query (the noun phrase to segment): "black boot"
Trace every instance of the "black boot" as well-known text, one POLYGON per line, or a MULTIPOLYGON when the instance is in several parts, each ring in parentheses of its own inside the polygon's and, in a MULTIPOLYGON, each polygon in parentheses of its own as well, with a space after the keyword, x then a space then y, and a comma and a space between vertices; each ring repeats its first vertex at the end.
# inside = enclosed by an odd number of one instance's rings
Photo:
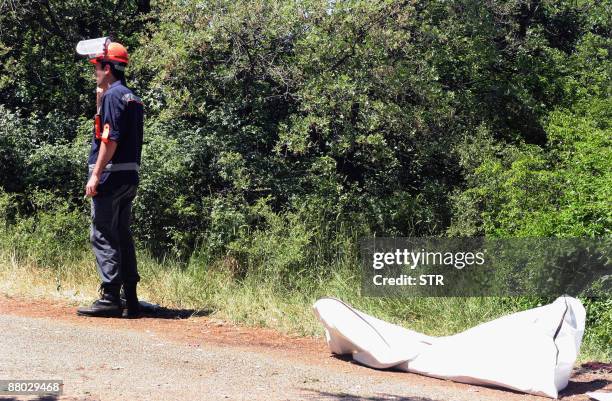
POLYGON ((78 308, 77 315, 96 317, 120 317, 122 314, 122 309, 119 294, 119 289, 115 287, 108 287, 100 286, 100 298, 89 307, 84 307, 78 308))
POLYGON ((142 309, 139 301, 137 295, 137 291, 136 289, 137 283, 123 283, 123 294, 125 309, 122 316, 129 318, 136 318, 140 317, 142 313, 142 309))

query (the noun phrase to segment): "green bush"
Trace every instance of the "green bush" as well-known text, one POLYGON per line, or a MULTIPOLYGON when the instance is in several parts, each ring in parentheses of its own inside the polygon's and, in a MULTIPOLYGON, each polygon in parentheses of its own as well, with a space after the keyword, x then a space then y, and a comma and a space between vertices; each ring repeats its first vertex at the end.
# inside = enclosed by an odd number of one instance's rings
MULTIPOLYGON (((4 229, 1 240, 3 250, 13 252, 17 260, 27 263, 32 263, 40 267, 59 268, 65 263, 76 260, 82 256, 84 251, 88 251, 89 237, 89 226, 87 216, 78 210, 74 210, 64 198, 50 191, 38 191, 30 195, 30 201, 34 212, 26 216, 17 216, 14 223, 4 229)), ((11 207, 11 199, 4 193, 0 205, 5 216, 11 207)))

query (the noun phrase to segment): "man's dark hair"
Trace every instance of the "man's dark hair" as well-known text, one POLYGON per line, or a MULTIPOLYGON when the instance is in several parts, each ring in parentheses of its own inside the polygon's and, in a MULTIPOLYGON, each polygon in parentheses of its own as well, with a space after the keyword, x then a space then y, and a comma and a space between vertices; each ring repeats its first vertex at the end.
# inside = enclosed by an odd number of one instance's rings
POLYGON ((101 65, 103 69, 105 65, 109 65, 112 75, 116 78, 114 79, 120 80, 123 85, 126 85, 125 75, 124 71, 117 69, 115 64, 110 62, 106 62, 102 61, 101 65))

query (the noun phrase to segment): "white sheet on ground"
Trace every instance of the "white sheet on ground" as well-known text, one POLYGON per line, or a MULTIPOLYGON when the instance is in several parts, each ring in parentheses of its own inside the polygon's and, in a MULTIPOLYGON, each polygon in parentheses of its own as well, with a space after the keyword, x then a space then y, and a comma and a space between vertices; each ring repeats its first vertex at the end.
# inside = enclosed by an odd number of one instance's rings
POLYGON ((499 386, 533 394, 556 398, 559 391, 566 387, 581 344, 584 331, 586 312, 580 301, 567 295, 558 298, 551 304, 512 314, 481 324, 456 335, 441 337, 428 336, 381 320, 357 310, 335 298, 320 298, 313 306, 315 314, 324 326, 326 339, 331 352, 335 354, 351 354, 354 360, 367 366, 380 369, 393 367, 402 370, 467 383, 499 386))
POLYGON ((587 392, 586 395, 598 401, 612 401, 612 393, 596 392, 587 392))

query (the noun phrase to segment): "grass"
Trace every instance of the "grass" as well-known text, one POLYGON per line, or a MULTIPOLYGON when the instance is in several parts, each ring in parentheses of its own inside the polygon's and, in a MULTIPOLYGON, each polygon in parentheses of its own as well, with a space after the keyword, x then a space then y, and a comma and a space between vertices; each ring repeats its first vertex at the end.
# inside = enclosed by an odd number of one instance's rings
MULTIPOLYGON (((509 303, 500 298, 423 298, 397 299, 361 297, 358 292, 359 280, 347 265, 339 266, 327 280, 302 279, 284 289, 283 284, 260 275, 248 276, 242 280, 235 279, 222 263, 205 266, 196 259, 186 264, 170 259, 159 261, 143 251, 138 252, 139 269, 142 279, 139 288, 141 298, 170 307, 204 309, 211 310, 213 317, 242 325, 269 327, 291 335, 323 336, 322 328, 312 313, 311 304, 321 296, 335 296, 372 315, 432 335, 450 335, 509 312, 522 309, 517 303, 509 303)), ((87 304, 97 297, 98 279, 92 255, 88 249, 73 253, 54 268, 39 265, 42 258, 22 253, 19 258, 13 249, 3 247, 0 251, 0 293, 30 297, 63 299, 76 304, 87 304)), ((578 362, 596 360, 610 362, 612 351, 587 333, 578 362)))

